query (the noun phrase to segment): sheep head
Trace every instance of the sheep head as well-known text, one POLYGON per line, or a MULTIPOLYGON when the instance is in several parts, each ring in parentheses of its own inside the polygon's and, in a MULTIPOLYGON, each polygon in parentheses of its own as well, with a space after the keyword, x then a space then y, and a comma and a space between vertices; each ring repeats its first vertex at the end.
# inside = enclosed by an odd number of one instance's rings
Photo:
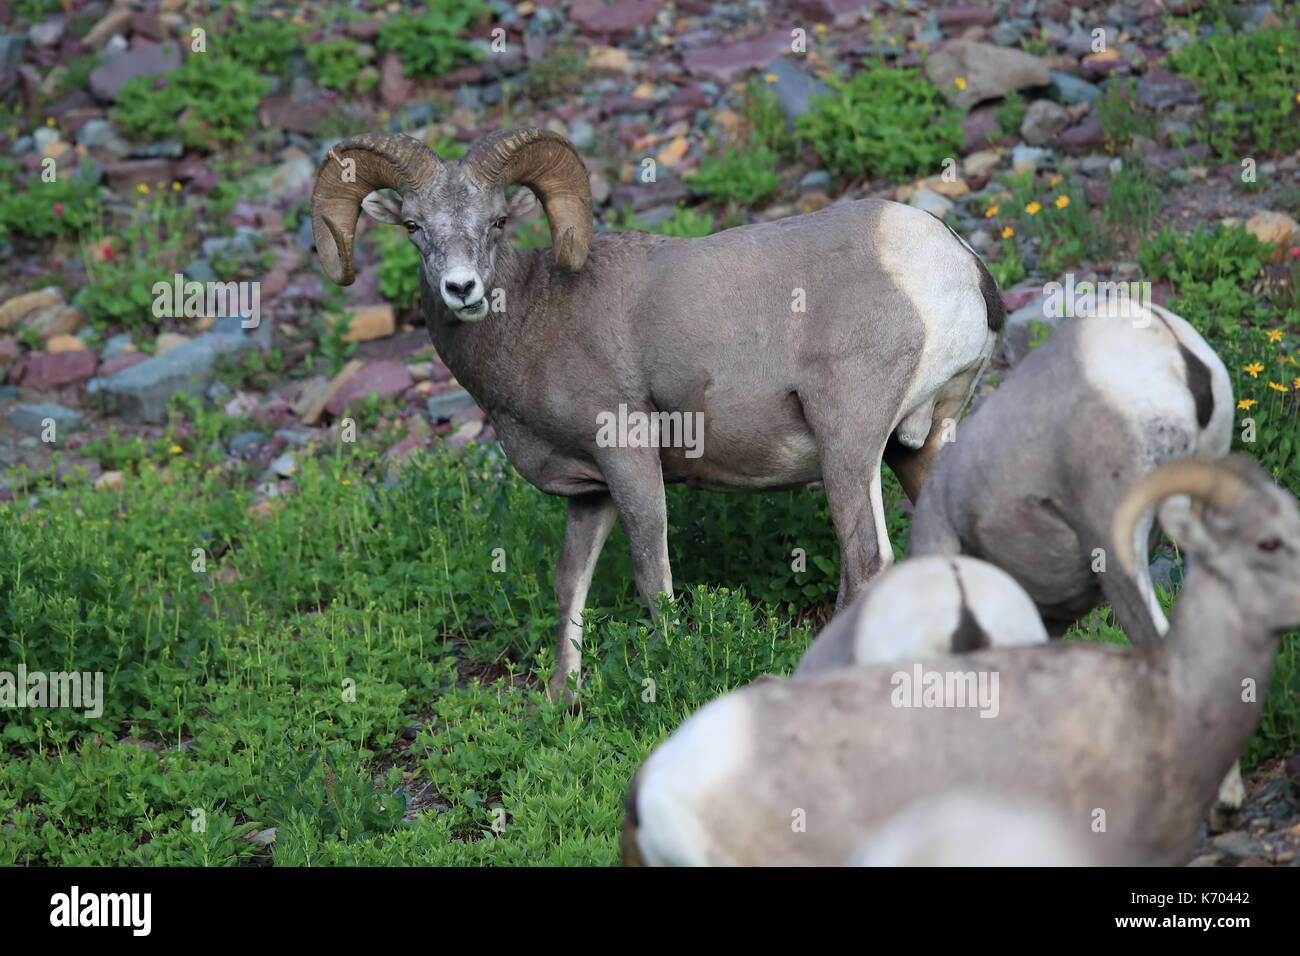
POLYGON ((488 299, 506 223, 532 202, 523 189, 507 200, 505 188, 522 184, 540 199, 551 226, 556 267, 562 272, 577 272, 586 261, 592 230, 591 193, 586 169, 577 151, 566 139, 546 129, 526 128, 494 132, 481 140, 459 161, 443 161, 422 142, 400 134, 375 134, 350 138, 333 147, 321 165, 312 199, 313 232, 323 267, 332 280, 345 285, 355 280, 350 252, 360 209, 380 221, 406 228, 421 257, 425 278, 454 316, 462 321, 479 321, 488 315, 488 299))
POLYGON ((1114 513, 1111 539, 1117 543, 1119 564, 1125 574, 1134 574, 1134 532, 1143 513, 1160 504, 1159 519, 1166 532, 1196 563, 1230 585, 1239 606, 1260 617, 1271 630, 1283 630, 1300 624, 1300 516, 1295 497, 1279 486, 1253 460, 1243 455, 1231 455, 1224 459, 1184 458, 1163 465, 1136 483, 1114 513))

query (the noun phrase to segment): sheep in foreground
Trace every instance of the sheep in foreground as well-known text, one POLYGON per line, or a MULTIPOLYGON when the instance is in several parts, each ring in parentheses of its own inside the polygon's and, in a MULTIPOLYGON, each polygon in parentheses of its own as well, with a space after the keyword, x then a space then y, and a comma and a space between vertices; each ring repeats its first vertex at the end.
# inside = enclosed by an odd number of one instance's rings
POLYGON ((1008 647, 1046 643, 1049 639, 1033 603, 1011 576, 986 562, 963 556, 933 556, 902 561, 873 579, 854 604, 836 616, 807 648, 793 676, 806 676, 838 668, 940 657, 992 647, 1008 647))
MULTIPOLYGON (((890 665, 843 669, 805 678, 757 683, 707 704, 651 754, 629 787, 623 844, 625 862, 657 864, 838 864, 874 830, 921 795, 971 789, 994 799, 1035 802, 1068 821, 1067 836, 1083 835, 1097 860, 1111 864, 1178 864, 1186 861, 1224 773, 1244 748, 1257 722, 1280 632, 1300 622, 1300 514, 1294 497, 1277 486, 1251 461, 1237 455, 1224 460, 1186 459, 1164 465, 1139 481, 1115 512, 1114 540, 1129 540, 1149 509, 1160 502, 1163 528, 1193 558, 1166 640, 1131 649, 1080 641, 983 651, 929 663, 958 692, 962 671, 993 685, 997 716, 969 706, 927 706, 905 691, 909 674, 890 665)), ((1131 574, 1138 566, 1131 552, 1117 554, 1121 570, 1131 574)))
POLYGON ((841 552, 840 604, 845 605, 892 556, 885 528, 880 465, 886 450, 909 495, 915 495, 940 440, 936 422, 957 416, 990 354, 1005 311, 991 276, 974 252, 939 220, 907 206, 873 199, 841 204, 815 213, 685 240, 635 232, 594 235, 588 173, 574 146, 551 131, 529 128, 490 133, 458 161, 443 161, 419 141, 396 134, 361 135, 333 146, 320 168, 311 203, 316 249, 328 277, 343 285, 353 282, 352 246, 359 212, 407 229, 421 256, 421 304, 432 342, 455 376, 487 413, 514 468, 536 488, 567 498, 567 526, 555 576, 560 618, 552 695, 567 694, 567 677, 579 673, 582 614, 595 562, 617 515, 628 533, 638 591, 653 611, 657 594, 672 594, 664 487, 669 481, 719 491, 761 491, 824 482, 841 552), (505 188, 523 184, 543 203, 555 249, 520 251, 503 239, 505 225, 527 194, 507 200, 505 188))
POLYGON ((1231 382, 1222 361, 1187 322, 1162 307, 1125 303, 1101 309, 1095 316, 1066 318, 956 430, 954 441, 945 445, 933 463, 911 525, 908 556, 966 554, 988 561, 1009 573, 1033 597, 1050 632, 1059 634, 1105 599, 1112 605, 1122 630, 1138 645, 1158 639, 1168 627, 1144 562, 1130 573, 1115 568, 1115 555, 1135 549, 1148 554, 1154 525, 1149 515, 1136 526, 1133 541, 1111 541, 1108 525, 1128 487, 1164 461, 1188 455, 1222 457, 1230 449, 1233 408, 1231 382))

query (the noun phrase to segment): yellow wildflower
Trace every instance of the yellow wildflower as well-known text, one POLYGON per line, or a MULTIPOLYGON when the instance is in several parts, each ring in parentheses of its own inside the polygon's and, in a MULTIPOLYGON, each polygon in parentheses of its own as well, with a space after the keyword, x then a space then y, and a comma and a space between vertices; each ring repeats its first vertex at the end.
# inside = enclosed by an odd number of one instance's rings
POLYGON ((1298 377, 1293 381, 1292 385, 1295 390, 1300 391, 1300 377, 1298 377))
POLYGON ((1268 341, 1271 343, 1281 343, 1284 334, 1280 330, 1276 330, 1271 330, 1267 333, 1268 341))
POLYGON ((171 189, 174 191, 180 191, 182 187, 179 181, 173 180, 171 184, 171 189))
POLYGON ((988 208, 985 213, 985 218, 990 218, 997 215, 999 211, 999 207, 995 205, 988 208))
POLYGON ((170 453, 175 454, 181 454, 183 450, 180 445, 172 444, 169 449, 170 453))
POLYGON ((1255 362, 1243 367, 1243 370, 1249 374, 1252 378, 1256 378, 1261 371, 1263 371, 1264 367, 1261 363, 1255 362))
POLYGON ((1061 176, 1055 174, 1050 181, 1049 185, 1055 186, 1061 182, 1061 176))
POLYGON ((776 83, 778 78, 775 73, 767 73, 765 76, 765 81, 770 84, 776 83))
POLYGON ((958 77, 954 79, 954 84, 959 91, 964 91, 967 87, 967 82, 963 77, 958 77))
POLYGON ((1247 410, 1257 403, 1255 399, 1243 399, 1237 403, 1237 408, 1241 410, 1247 410))
POLYGON ((1001 234, 1003 239, 1011 238, 1014 234, 1014 229, 1010 226, 1005 226, 1001 234))
POLYGON ((148 194, 150 190, 148 185, 144 183, 139 183, 136 188, 138 193, 144 194, 148 194))
POLYGON ((815 27, 816 33, 824 35, 829 31, 825 24, 818 23, 815 27))
POLYGON ((1054 203, 1057 208, 1064 209, 1069 205, 1070 200, 1068 195, 1062 194, 1056 198, 1054 203))
POLYGON ((1025 207, 1025 211, 1030 215, 1036 215, 1042 208, 1040 204, 1036 201, 1032 201, 1025 207))
POLYGON ((1285 393, 1290 390, 1286 387, 1270 381, 1267 385, 1272 389, 1279 392, 1285 393))

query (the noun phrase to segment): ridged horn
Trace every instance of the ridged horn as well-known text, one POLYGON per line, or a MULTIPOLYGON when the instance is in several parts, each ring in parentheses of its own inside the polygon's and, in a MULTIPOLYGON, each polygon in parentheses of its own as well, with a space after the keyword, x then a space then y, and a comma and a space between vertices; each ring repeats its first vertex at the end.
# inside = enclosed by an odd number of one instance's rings
POLYGON ((1168 497, 1185 494, 1220 509, 1231 509, 1251 487, 1251 481, 1245 476, 1246 464, 1231 459, 1219 460, 1190 457, 1165 463, 1135 483, 1116 510, 1112 522, 1112 540, 1122 572, 1131 576, 1136 573, 1135 530, 1144 513, 1168 497))
POLYGON ((436 178, 442 161, 422 142, 400 133, 359 135, 343 141, 331 148, 320 166, 311 201, 313 233, 318 256, 327 275, 339 285, 350 285, 355 279, 352 260, 352 245, 363 198, 372 191, 388 187, 402 193, 423 188, 436 178))
POLYGON ((478 142, 461 161, 468 175, 481 185, 526 185, 540 198, 550 225, 556 265, 562 272, 576 272, 584 265, 589 251, 592 232, 592 201, 588 173, 576 148, 565 138, 547 129, 530 127, 493 132, 478 142))

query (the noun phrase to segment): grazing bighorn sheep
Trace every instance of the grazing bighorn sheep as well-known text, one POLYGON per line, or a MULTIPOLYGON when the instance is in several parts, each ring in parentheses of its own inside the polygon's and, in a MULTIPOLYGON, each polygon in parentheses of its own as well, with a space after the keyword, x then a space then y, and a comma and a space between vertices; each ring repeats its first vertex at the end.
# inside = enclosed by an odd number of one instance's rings
POLYGON ((986 560, 1011 574, 1035 601, 1050 632, 1059 633, 1107 598, 1122 628, 1136 644, 1154 641, 1168 628, 1145 565, 1125 574, 1114 568, 1113 554, 1124 549, 1150 550, 1151 516, 1137 526, 1135 541, 1112 542, 1107 534, 1111 518, 1129 486, 1163 461, 1186 455, 1224 456, 1230 449, 1233 408, 1231 382, 1223 363, 1189 323, 1162 307, 1125 303, 1100 309, 1096 315, 1066 318, 956 430, 955 437, 936 457, 915 510, 907 555, 966 554, 986 560))
MULTIPOLYGON (((962 706, 927 706, 905 693, 897 665, 847 668, 805 678, 759 682, 709 703, 649 756, 629 787, 623 842, 625 862, 659 864, 754 864, 839 863, 874 829, 921 795, 967 790, 1010 801, 1032 801, 1063 817, 1106 864, 1169 864, 1185 863, 1224 773, 1247 744, 1260 712, 1281 631, 1300 622, 1300 511, 1294 498, 1247 458, 1236 456, 1221 460, 1185 459, 1163 465, 1140 480, 1115 511, 1114 540, 1130 542, 1149 508, 1160 503, 1161 525, 1193 559, 1165 640, 1130 649, 1084 641, 982 651, 929 663, 955 689, 960 671, 998 679, 996 718, 962 706)), ((1114 556, 1127 574, 1139 566, 1131 550, 1114 556)))
POLYGON ((837 614, 809 646, 793 674, 798 678, 838 668, 933 658, 992 647, 1007 647, 1046 643, 1049 639, 1033 602, 1013 578, 991 564, 965 556, 932 556, 901 561, 872 580, 852 606, 837 614))
POLYGON ((566 693, 566 677, 579 671, 582 612, 597 557, 617 515, 628 533, 638 591, 653 611, 656 595, 671 592, 664 485, 671 481, 721 491, 760 491, 824 482, 841 552, 840 602, 845 605, 892 557, 885 528, 879 464, 887 449, 908 494, 916 494, 941 430, 931 424, 957 415, 988 358, 1005 313, 993 279, 973 251, 940 221, 913 208, 879 200, 854 201, 809 214, 688 240, 636 232, 594 235, 589 180, 582 159, 567 139, 547 130, 532 128, 490 133, 458 161, 443 161, 419 141, 396 134, 362 135, 337 144, 322 162, 311 201, 317 252, 328 277, 341 284, 353 282, 352 245, 360 208, 382 222, 404 225, 420 253, 422 308, 438 354, 491 419, 513 467, 540 490, 567 498, 567 526, 555 577, 561 619, 552 694, 566 693), (501 237, 521 195, 507 201, 505 187, 520 183, 538 196, 550 222, 555 250, 516 250, 501 237), (688 414, 703 427, 701 446, 666 448, 636 432, 619 448, 600 438, 601 423, 616 415, 671 427, 688 414))

